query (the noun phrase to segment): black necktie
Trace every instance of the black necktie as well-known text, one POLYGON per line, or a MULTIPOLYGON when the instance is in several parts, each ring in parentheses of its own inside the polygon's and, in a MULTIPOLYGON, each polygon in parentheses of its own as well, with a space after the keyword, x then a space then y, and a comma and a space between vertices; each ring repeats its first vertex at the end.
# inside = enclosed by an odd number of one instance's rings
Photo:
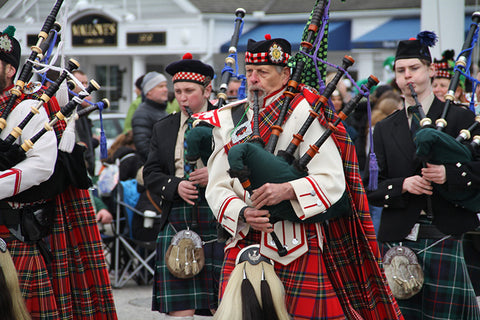
POLYGON ((416 105, 414 106, 409 106, 407 109, 408 113, 412 115, 412 119, 410 127, 410 130, 413 138, 415 135, 417 131, 420 127, 420 114, 418 108, 420 107, 416 105))
POLYGON ((192 172, 194 168, 193 168, 192 164, 189 163, 186 158, 188 146, 187 145, 187 136, 189 132, 192 128, 193 120, 190 116, 187 121, 187 127, 184 134, 184 175, 186 179, 188 179, 191 172, 192 172))

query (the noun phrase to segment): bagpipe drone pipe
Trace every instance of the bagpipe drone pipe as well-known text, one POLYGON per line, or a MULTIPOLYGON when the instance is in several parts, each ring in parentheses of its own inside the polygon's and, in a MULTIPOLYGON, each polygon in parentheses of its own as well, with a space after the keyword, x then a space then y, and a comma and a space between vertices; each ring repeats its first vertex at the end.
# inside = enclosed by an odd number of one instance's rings
POLYGON ((228 52, 230 53, 225 60, 225 66, 222 71, 221 80, 221 84, 218 91, 217 96, 218 102, 217 100, 216 106, 217 108, 222 107, 229 97, 227 97, 226 92, 228 88, 228 85, 233 75, 237 80, 243 78, 242 84, 239 90, 239 96, 241 96, 237 98, 243 99, 245 90, 245 77, 238 74, 237 51, 238 42, 242 32, 243 26, 243 18, 247 12, 242 8, 238 8, 235 13, 236 17, 235 22, 234 32, 232 36, 228 52))
POLYGON ((32 71, 34 62, 37 58, 41 60, 48 49, 52 40, 56 38, 55 35, 60 29, 60 25, 54 22, 63 2, 63 0, 57 0, 54 6, 45 21, 38 36, 37 44, 31 47, 31 54, 21 69, 19 77, 14 86, 10 91, 11 95, 7 104, 0 116, 0 133, 7 125, 6 120, 16 101, 22 94, 26 86, 33 75, 32 71))
POLYGON ((462 50, 458 56, 455 64, 453 77, 450 81, 446 96, 445 97, 445 104, 440 118, 435 121, 437 130, 442 131, 448 125, 446 118, 451 105, 454 103, 455 97, 455 92, 459 84, 460 80, 462 74, 468 76, 467 74, 469 70, 471 60, 471 56, 475 43, 478 39, 478 24, 480 21, 480 12, 474 12, 472 15, 472 23, 466 38, 462 47, 462 50))
MULTIPOLYGON (((58 149, 54 171, 50 178, 40 184, 11 197, 7 200, 22 202, 31 202, 36 201, 40 197, 44 199, 49 199, 62 192, 70 185, 80 189, 88 189, 92 184, 87 172, 83 154, 86 148, 74 142, 72 150, 65 151, 58 149)), ((15 153, 18 161, 19 162, 26 158, 28 150, 35 147, 34 146, 46 132, 53 130, 56 123, 64 120, 70 116, 84 100, 88 96, 94 91, 98 90, 100 87, 96 81, 90 80, 89 84, 86 89, 75 96, 64 106, 58 111, 50 121, 46 123, 42 129, 28 139, 24 139, 22 145, 14 144, 11 145, 10 152, 15 153)), ((101 111, 109 107, 109 101, 103 98, 101 101, 83 109, 74 114, 74 119, 87 116, 92 112, 97 110, 101 111)), ((11 159, 6 157, 0 152, 0 162, 4 167, 0 168, 2 171, 15 165, 16 163, 4 164, 11 159)), ((30 99, 26 103, 32 103, 30 99)), ((66 132, 62 138, 65 138, 66 132)))

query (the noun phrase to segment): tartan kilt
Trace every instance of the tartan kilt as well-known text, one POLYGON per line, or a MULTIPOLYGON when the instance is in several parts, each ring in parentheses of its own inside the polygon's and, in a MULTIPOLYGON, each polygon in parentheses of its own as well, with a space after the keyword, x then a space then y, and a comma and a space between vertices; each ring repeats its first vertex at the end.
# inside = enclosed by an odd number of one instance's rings
POLYGON ((54 259, 51 267, 53 288, 56 296, 58 308, 62 319, 117 319, 108 270, 106 264, 100 236, 88 190, 77 189, 71 186, 56 198, 57 213, 50 239, 50 244, 54 259))
MULTIPOLYGON (((422 267, 424 274, 424 284, 420 292, 408 300, 397 300, 398 304, 405 319, 466 319, 471 320, 480 319, 480 311, 468 273, 463 254, 462 241, 451 238, 448 238, 417 255, 418 262, 422 267)), ((411 249, 416 253, 434 244, 438 239, 418 239, 418 241, 403 241, 402 245, 411 249)), ((393 246, 399 245, 399 242, 380 242, 382 256, 393 246)))
MULTIPOLYGON (((61 318, 59 314, 53 288, 44 258, 38 248, 37 244, 29 243, 25 243, 15 239, 7 242, 7 246, 12 257, 18 275, 20 288, 21 293, 25 300, 27 309, 33 319, 50 320, 60 320, 61 318)), ((2 226, 0 229, 0 237, 5 239, 14 236, 2 226)))
MULTIPOLYGON (((370 250, 355 242, 359 240, 360 235, 355 236, 355 232, 342 225, 359 223, 355 217, 335 219, 322 225, 323 233, 326 237, 324 241, 324 252, 320 250, 314 224, 305 224, 307 232, 309 251, 287 266, 275 264, 275 271, 285 287, 285 300, 288 313, 296 319, 403 319, 383 276, 370 250), (342 260, 339 255, 345 256, 342 260)), ((223 294, 230 274, 233 270, 236 256, 240 249, 251 244, 260 243, 260 233, 251 229, 246 238, 240 241, 235 248, 227 250, 221 280, 221 293, 223 294)))
POLYGON ((201 238, 203 242, 209 242, 204 245, 205 261, 204 268, 196 276, 186 279, 180 279, 173 276, 169 271, 165 263, 165 254, 171 242, 172 237, 178 232, 187 228, 191 223, 192 206, 183 202, 175 202, 169 214, 167 226, 157 236, 157 245, 153 294, 152 303, 152 309, 164 313, 175 311, 193 309, 217 309, 218 302, 219 281, 223 257, 224 244, 216 241, 217 236, 216 221, 205 200, 198 204, 198 228, 193 229, 201 238))
MULTIPOLYGON (((296 319, 346 319, 342 307, 327 273, 325 263, 319 246, 317 237, 311 237, 316 234, 314 223, 307 226, 307 232, 309 251, 288 265, 284 266, 278 263, 274 264, 275 272, 283 284, 285 291, 285 301, 288 313, 296 319)), ((221 281, 221 294, 225 291, 229 276, 235 267, 235 260, 239 251, 246 246, 260 242, 260 233, 250 229, 249 235, 235 247, 226 250, 221 281)), ((237 307, 241 313, 241 302, 237 307)))

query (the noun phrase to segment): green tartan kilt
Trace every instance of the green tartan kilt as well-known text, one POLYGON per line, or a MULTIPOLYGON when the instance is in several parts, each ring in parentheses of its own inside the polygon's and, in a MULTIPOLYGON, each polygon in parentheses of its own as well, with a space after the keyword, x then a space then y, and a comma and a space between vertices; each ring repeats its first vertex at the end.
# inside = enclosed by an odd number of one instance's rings
MULTIPOLYGON (((473 320, 480 319, 480 311, 464 259, 462 241, 450 238, 435 244, 440 239, 419 239, 415 242, 406 240, 402 242, 402 245, 411 249, 416 253, 429 248, 417 255, 418 261, 424 271, 424 284, 421 291, 410 299, 403 300, 397 299, 398 304, 405 319, 458 319, 473 320)), ((389 248, 401 244, 397 242, 380 242, 380 248, 383 256, 389 248)))
POLYGON ((156 257, 152 309, 164 313, 175 311, 191 309, 216 309, 218 305, 218 300, 219 282, 223 260, 223 254, 224 244, 216 241, 217 236, 216 221, 211 211, 205 201, 201 201, 198 207, 198 223, 199 227, 192 230, 199 234, 203 242, 208 242, 204 245, 205 261, 205 266, 197 275, 192 278, 186 279, 180 279, 173 276, 169 271, 165 263, 165 254, 171 242, 172 237, 178 232, 187 228, 191 223, 192 206, 182 202, 173 203, 172 209, 169 215, 169 220, 163 231, 160 232, 157 238, 157 250, 156 257))

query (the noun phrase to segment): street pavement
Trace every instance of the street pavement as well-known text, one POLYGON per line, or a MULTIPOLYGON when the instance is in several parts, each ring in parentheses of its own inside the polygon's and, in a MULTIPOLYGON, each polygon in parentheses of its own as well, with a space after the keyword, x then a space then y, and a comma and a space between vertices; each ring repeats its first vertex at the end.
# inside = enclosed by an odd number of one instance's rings
MULTIPOLYGON (((151 303, 152 285, 137 285, 135 281, 131 281, 121 288, 113 289, 113 293, 118 317, 119 320, 135 320, 139 319, 144 320, 164 320, 166 315, 151 311, 151 303)), ((211 317, 195 317, 195 320, 206 319, 211 319, 211 317)), ((480 303, 480 297, 477 297, 477 301, 480 303)))
MULTIPOLYGON (((121 288, 113 288, 113 294, 117 312, 118 320, 165 320, 165 315, 155 311, 151 311, 152 290, 153 286, 151 285, 137 285, 136 281, 131 280, 121 288)), ((195 316, 195 320, 211 319, 213 317, 200 317, 195 316)))
POLYGON ((134 320, 138 319, 147 320, 163 320, 165 319, 164 315, 157 312, 151 311, 152 291, 152 285, 138 285, 133 281, 129 281, 124 287, 113 289, 113 293, 117 314, 119 320, 134 320))

